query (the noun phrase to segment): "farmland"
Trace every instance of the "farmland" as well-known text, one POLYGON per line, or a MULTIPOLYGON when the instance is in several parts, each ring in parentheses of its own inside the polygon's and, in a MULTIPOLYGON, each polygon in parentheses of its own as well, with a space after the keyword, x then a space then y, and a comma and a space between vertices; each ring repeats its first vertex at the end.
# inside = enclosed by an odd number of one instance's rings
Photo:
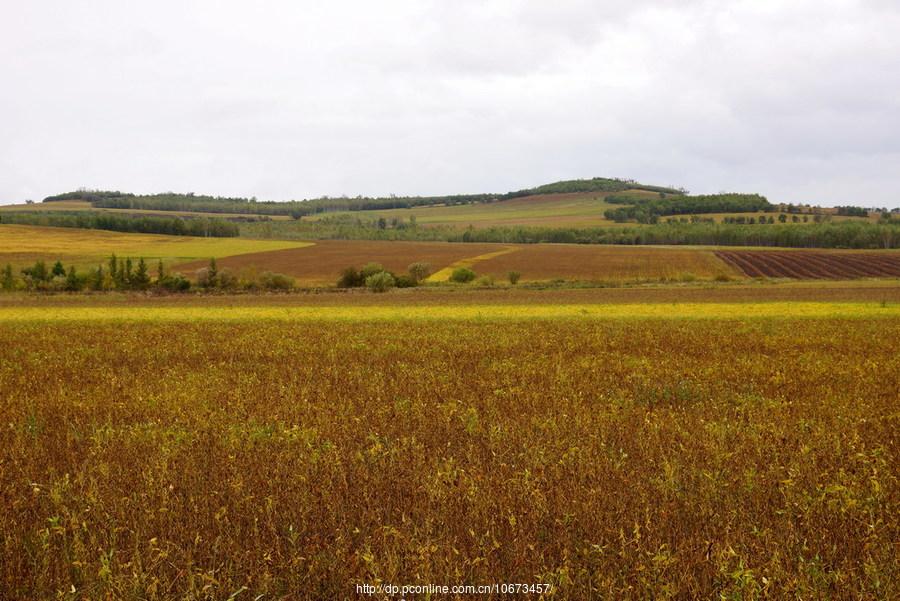
MULTIPOLYGON (((443 242, 411 242, 322 240, 303 247, 233 256, 220 261, 220 265, 238 271, 248 269, 268 270, 289 275, 308 285, 333 285, 341 271, 348 266, 361 266, 370 262, 378 262, 388 269, 404 273, 409 264, 418 261, 428 262, 435 270, 467 257, 496 250, 501 245, 485 244, 454 244, 443 242)), ((201 260, 175 266, 187 273, 204 266, 205 262, 201 260)))
MULTIPOLYGON (((498 225, 567 225, 574 226, 613 225, 612 221, 605 219, 603 212, 614 206, 603 201, 607 194, 597 192, 535 195, 495 202, 446 206, 426 206, 407 209, 395 209, 338 213, 326 213, 305 218, 313 221, 322 217, 339 215, 364 216, 368 218, 403 219, 414 217, 418 223, 426 226, 483 227, 498 225)), ((627 193, 638 198, 657 196, 649 192, 632 191, 627 193)))
POLYGON ((4 212, 57 212, 90 211, 105 213, 140 216, 172 216, 206 218, 215 217, 226 219, 236 219, 259 218, 277 220, 289 220, 290 216, 280 215, 267 216, 255 214, 222 212, 213 214, 207 212, 191 211, 178 211, 143 209, 94 207, 90 202, 81 200, 67 200, 47 203, 21 204, 5 205, 0 206, 0 220, 4 212))
POLYGON ((900 535, 896 392, 900 387, 900 295, 895 284, 869 283, 538 291, 413 290, 406 294, 335 294, 270 297, 6 296, 0 305, 0 537, 0 587, 8 598, 224 599, 239 591, 248 598, 341 598, 353 596, 356 583, 442 583, 547 582, 560 598, 728 597, 891 598, 900 590, 895 545, 900 535))
POLYGON ((746 275, 752 277, 764 277, 810 279, 849 279, 867 277, 900 277, 900 254, 871 252, 846 253, 815 251, 717 251, 716 256, 746 275))
MULTIPOLYGON (((314 285, 333 284, 341 270, 348 266, 361 266, 373 260, 394 271, 403 272, 410 263, 417 261, 428 262, 436 272, 431 281, 445 281, 453 267, 465 266, 500 280, 505 279, 509 271, 521 271, 524 281, 566 280, 611 281, 634 281, 684 277, 711 279, 716 276, 741 277, 741 273, 717 258, 711 249, 687 248, 630 247, 591 245, 550 245, 454 244, 439 242, 325 241, 301 248, 233 256, 220 262, 222 266, 237 270, 249 268, 265 269, 294 276, 303 284, 314 285)), ((186 272, 206 265, 202 260, 176 266, 186 272)))
POLYGON ((169 262, 181 262, 193 259, 219 257, 271 250, 303 247, 310 243, 296 242, 211 238, 125 233, 65 228, 54 228, 18 225, 0 225, 0 264, 10 263, 16 266, 23 266, 40 259, 51 261, 59 260, 82 267, 95 266, 98 262, 103 262, 113 253, 123 256, 143 257, 149 259, 163 259, 169 262))

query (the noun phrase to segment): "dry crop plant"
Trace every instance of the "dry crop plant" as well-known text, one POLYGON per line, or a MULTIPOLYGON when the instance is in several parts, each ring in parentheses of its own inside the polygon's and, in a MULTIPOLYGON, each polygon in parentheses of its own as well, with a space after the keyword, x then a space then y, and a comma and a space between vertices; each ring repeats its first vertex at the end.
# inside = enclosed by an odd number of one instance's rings
POLYGON ((896 391, 900 389, 900 323, 897 319, 557 321, 370 322, 118 323, 5 323, 0 328, 0 586, 7 599, 223 599, 240 590, 250 598, 341 598, 353 595, 355 582, 442 583, 551 582, 560 598, 756 598, 890 598, 900 591, 895 544, 900 538, 896 391))

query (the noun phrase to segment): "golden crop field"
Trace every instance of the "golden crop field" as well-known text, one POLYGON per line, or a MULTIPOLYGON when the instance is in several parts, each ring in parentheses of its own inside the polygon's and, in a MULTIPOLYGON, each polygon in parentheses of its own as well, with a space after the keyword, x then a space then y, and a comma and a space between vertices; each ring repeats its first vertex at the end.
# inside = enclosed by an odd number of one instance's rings
POLYGON ((104 261, 113 253, 123 257, 129 256, 178 262, 195 259, 224 258, 232 255, 302 247, 311 244, 306 242, 255 240, 236 238, 209 238, 116 232, 97 230, 0 224, 0 265, 10 263, 16 266, 27 265, 39 259, 50 261, 58 260, 81 267, 93 266, 104 261))
POLYGON ((701 289, 715 300, 692 303, 690 290, 505 291, 473 293, 353 294, 148 299, 125 296, 8 296, 0 308, 0 590, 8 599, 297 599, 356 598, 356 584, 438 584, 547 583, 554 587, 552 598, 895 598, 899 594, 900 486, 897 436, 900 370, 900 314, 896 286, 834 286, 817 301, 817 288, 801 286, 701 289))
MULTIPOLYGON (((392 209, 364 211, 366 217, 391 219, 396 218, 407 220, 414 216, 418 224, 428 226, 448 226, 464 228, 470 225, 477 228, 501 225, 589 227, 594 226, 617 226, 616 222, 606 219, 603 211, 617 206, 605 202, 606 193, 602 192, 546 194, 522 197, 490 203, 480 203, 445 206, 439 205, 415 207, 408 209, 392 209)), ((630 190, 616 194, 644 198, 655 198, 655 193, 636 190, 630 190)), ((358 216, 360 212, 338 213, 323 215, 314 215, 303 218, 312 222, 326 216, 333 216, 345 214, 358 216)))

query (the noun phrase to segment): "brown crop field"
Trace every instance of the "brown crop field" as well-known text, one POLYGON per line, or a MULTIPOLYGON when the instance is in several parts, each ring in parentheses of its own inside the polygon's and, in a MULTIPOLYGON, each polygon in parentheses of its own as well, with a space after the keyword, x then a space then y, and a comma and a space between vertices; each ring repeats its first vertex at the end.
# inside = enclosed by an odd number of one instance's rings
MULTIPOLYGON (((338 278, 342 270, 349 266, 361 267, 368 262, 378 262, 391 271, 404 272, 411 263, 419 261, 427 262, 435 270, 468 257, 497 250, 504 246, 493 244, 455 244, 443 242, 416 242, 323 240, 303 248, 247 254, 226 258, 219 262, 220 266, 238 271, 248 269, 277 272, 292 276, 306 284, 333 284, 338 278)), ((205 261, 195 261, 174 267, 187 274, 196 269, 206 266, 205 261)))
MULTIPOLYGON (((446 320, 353 318, 294 321, 278 312, 280 304, 356 298, 405 307, 405 294, 158 299, 223 316, 236 303, 270 304, 276 319, 194 321, 189 314, 158 320, 155 301, 130 297, 10 297, 0 318, 0 594, 3 599, 299 599, 356 598, 356 584, 438 584, 545 583, 554 586, 554 598, 896 598, 900 588, 896 543, 900 538, 900 498, 897 393, 900 388, 900 317, 872 302, 868 317, 796 319, 783 307, 751 318, 714 317, 685 321, 673 317, 673 305, 659 304, 659 318, 485 319, 468 291, 456 317, 446 320), (151 309, 123 321, 108 322, 87 317, 93 307, 107 316, 125 306, 151 309), (85 310, 85 323, 53 313, 52 304, 85 310), (47 308, 34 319, 7 320, 16 309, 47 308)), ((567 290, 543 298, 550 309, 565 299, 626 292, 567 290)), ((807 286, 758 286, 746 290, 816 290, 807 286)), ((435 300, 455 293, 419 290, 414 295, 435 300)), ((879 287, 834 286, 833 290, 873 290, 879 287)), ((502 291, 537 298, 535 291, 502 291)))
POLYGON ((711 278, 718 276, 739 277, 741 273, 721 260, 710 250, 701 248, 556 244, 518 245, 518 252, 506 254, 478 263, 474 268, 479 272, 502 278, 510 271, 521 272, 523 280, 592 280, 613 281, 675 279, 684 277, 711 278))
POLYGON ((900 253, 890 252, 853 252, 791 250, 793 251, 717 251, 715 255, 749 277, 763 277, 809 279, 848 279, 872 277, 900 277, 900 253))
MULTIPOLYGON (((567 280, 632 281, 689 278, 711 279, 717 276, 741 277, 742 273, 721 260, 707 248, 553 244, 491 244, 325 240, 301 249, 256 253, 230 257, 221 261, 219 265, 236 270, 251 268, 278 272, 293 276, 304 284, 332 284, 347 265, 359 267, 370 261, 381 263, 388 269, 403 272, 411 262, 422 261, 429 262, 435 272, 456 265, 470 266, 478 273, 504 279, 509 271, 521 271, 523 281, 567 280)), ((202 260, 175 266, 186 274, 207 264, 202 260)))

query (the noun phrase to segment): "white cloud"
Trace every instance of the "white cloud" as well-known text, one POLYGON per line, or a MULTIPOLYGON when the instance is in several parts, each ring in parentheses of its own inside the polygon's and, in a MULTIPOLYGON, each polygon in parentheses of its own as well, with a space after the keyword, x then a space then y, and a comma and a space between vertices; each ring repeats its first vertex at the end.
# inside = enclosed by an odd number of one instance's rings
POLYGON ((20 201, 82 186, 149 192, 167 189, 282 199, 329 194, 420 194, 509 190, 561 178, 609 175, 684 186, 694 191, 742 190, 762 192, 775 200, 898 206, 900 137, 900 11, 893 2, 837 0, 761 1, 518 1, 298 2, 272 0, 249 4, 227 1, 130 3, 101 1, 71 3, 61 1, 5 2, 0 30, 0 202, 20 201))

